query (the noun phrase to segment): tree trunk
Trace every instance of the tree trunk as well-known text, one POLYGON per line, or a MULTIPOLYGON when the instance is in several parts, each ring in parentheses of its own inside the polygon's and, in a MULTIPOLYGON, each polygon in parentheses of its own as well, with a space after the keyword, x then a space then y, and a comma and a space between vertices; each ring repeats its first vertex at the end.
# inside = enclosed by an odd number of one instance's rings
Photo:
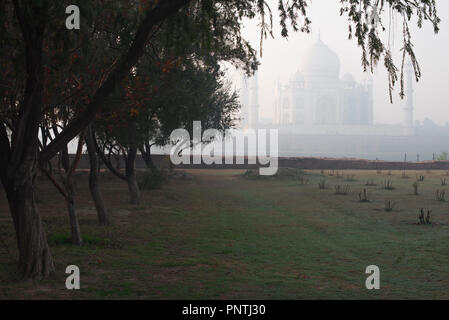
MULTIPOLYGON (((65 147, 61 152, 61 161, 67 176, 62 178, 65 190, 66 195, 66 199, 68 211, 71 230, 72 244, 74 245, 81 246, 83 242, 82 240, 78 217, 75 210, 74 197, 75 191, 73 179, 73 175, 77 167, 79 154, 81 153, 82 147, 82 142, 79 142, 76 156, 71 165, 68 152, 68 147, 65 147)), ((81 136, 79 139, 83 139, 81 136)))
POLYGON ((136 205, 140 204, 140 190, 137 183, 135 166, 135 162, 137 154, 137 147, 131 146, 129 150, 128 154, 126 158, 126 175, 130 197, 130 203, 136 205))
POLYGON ((22 279, 43 279, 50 275, 54 270, 53 260, 48 245, 46 235, 43 228, 41 219, 37 211, 33 184, 35 183, 30 175, 15 186, 11 185, 5 187, 11 213, 14 223, 16 233, 19 252, 19 273, 22 279))
POLYGON ((146 165, 154 174, 158 173, 159 170, 156 165, 155 165, 151 155, 151 146, 147 141, 145 144, 140 150, 143 159, 146 165))
POLYGON ((5 135, 4 129, 0 129, 1 172, 0 176, 5 187, 9 205, 15 228, 19 253, 19 271, 22 278, 27 279, 41 279, 46 277, 54 271, 54 266, 40 216, 37 211, 34 186, 38 147, 38 132, 41 115, 44 79, 42 57, 43 38, 46 21, 46 14, 44 8, 33 2, 21 2, 13 1, 15 12, 19 23, 26 47, 26 63, 27 77, 23 100, 20 104, 20 109, 18 118, 10 140, 5 135))
POLYGON ((108 225, 107 211, 101 192, 100 193, 98 178, 99 180, 99 160, 95 149, 94 142, 93 131, 91 127, 88 127, 86 133, 86 144, 89 156, 90 166, 89 186, 92 197, 95 204, 96 209, 99 223, 99 225, 108 225))
POLYGON ((74 245, 81 246, 83 243, 81 235, 78 217, 75 210, 74 199, 74 188, 73 181, 70 177, 66 182, 66 186, 67 200, 66 198, 71 230, 72 244, 74 245))

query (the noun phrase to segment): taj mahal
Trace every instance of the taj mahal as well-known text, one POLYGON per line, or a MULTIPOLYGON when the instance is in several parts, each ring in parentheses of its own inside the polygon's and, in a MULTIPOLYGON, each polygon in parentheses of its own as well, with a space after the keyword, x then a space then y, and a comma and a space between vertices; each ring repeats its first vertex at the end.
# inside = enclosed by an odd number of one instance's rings
POLYGON ((285 84, 278 83, 278 93, 275 113, 276 117, 275 123, 283 125, 300 125, 310 127, 342 125, 371 125, 373 121, 372 79, 363 84, 356 83, 352 74, 345 74, 340 80, 340 62, 336 54, 325 45, 322 41, 318 40, 316 44, 311 47, 303 60, 302 65, 289 82, 285 84))
POLYGON ((276 128, 279 133, 279 151, 281 156, 322 156, 345 157, 360 157, 371 159, 399 160, 406 154, 421 154, 423 159, 446 148, 447 137, 420 137, 415 134, 413 91, 413 71, 410 64, 405 65, 406 99, 401 111, 402 119, 398 119, 399 125, 373 124, 373 113, 375 106, 373 102, 373 78, 368 74, 363 82, 356 82, 354 77, 348 73, 341 76, 340 61, 338 55, 319 38, 308 50, 298 64, 297 69, 286 82, 278 82, 275 89, 274 118, 267 121, 259 118, 259 96, 258 75, 244 81, 241 92, 242 116, 242 128, 276 128))

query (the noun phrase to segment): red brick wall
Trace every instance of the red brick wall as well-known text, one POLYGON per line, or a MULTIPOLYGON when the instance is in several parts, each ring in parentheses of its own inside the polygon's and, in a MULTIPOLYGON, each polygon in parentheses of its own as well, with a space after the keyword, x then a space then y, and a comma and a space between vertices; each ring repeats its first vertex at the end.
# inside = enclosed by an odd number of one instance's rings
MULTIPOLYGON (((317 169, 340 170, 346 169, 373 170, 449 170, 449 161, 406 162, 408 163, 400 162, 374 161, 359 159, 338 159, 316 158, 279 158, 279 167, 291 167, 303 169, 317 169)), ((213 168, 218 169, 222 168, 231 169, 253 169, 258 168, 258 165, 248 165, 247 159, 245 159, 245 165, 215 165, 211 166, 203 165, 180 165, 179 168, 213 168)), ((79 167, 79 169, 89 169, 88 155, 82 155, 79 167)), ((139 155, 136 164, 137 168, 141 169, 145 168, 145 164, 139 155)), ((153 158, 156 164, 161 162, 162 160, 168 156, 154 155, 153 158)), ((121 160, 121 168, 124 168, 124 162, 121 160)))

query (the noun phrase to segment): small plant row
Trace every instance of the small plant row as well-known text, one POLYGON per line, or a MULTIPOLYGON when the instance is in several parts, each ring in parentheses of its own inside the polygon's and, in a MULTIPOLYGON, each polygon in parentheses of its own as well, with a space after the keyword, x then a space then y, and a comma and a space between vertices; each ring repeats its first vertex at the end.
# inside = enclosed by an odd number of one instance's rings
POLYGON ((385 200, 385 204, 384 211, 388 212, 392 212, 394 209, 396 205, 396 203, 395 202, 391 200, 387 200, 386 202, 385 200))
POLYGON ((348 195, 350 192, 350 186, 348 185, 340 185, 340 184, 335 186, 335 194, 338 195, 348 195))
POLYGON ((444 202, 446 201, 445 198, 445 190, 437 190, 435 193, 435 199, 438 201, 444 202))
POLYGON ((394 190, 395 188, 392 181, 387 179, 387 180, 382 181, 382 189, 387 190, 394 190))
POLYGON ((370 201, 367 194, 367 190, 365 189, 363 189, 363 190, 359 192, 359 202, 366 203, 370 202, 370 201))
POLYGON ((418 218, 419 220, 419 225, 430 225, 432 224, 431 220, 431 216, 432 210, 428 209, 427 210, 427 215, 425 212, 424 208, 421 208, 421 210, 418 218))

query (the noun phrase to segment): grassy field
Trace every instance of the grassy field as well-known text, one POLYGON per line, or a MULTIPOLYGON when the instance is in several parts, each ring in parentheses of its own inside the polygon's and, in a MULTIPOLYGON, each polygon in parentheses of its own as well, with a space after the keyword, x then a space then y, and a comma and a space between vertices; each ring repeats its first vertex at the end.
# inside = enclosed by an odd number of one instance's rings
POLYGON ((57 271, 51 279, 41 282, 24 282, 16 279, 17 254, 13 229, 4 194, 0 191, 0 298, 47 298, 98 299, 121 298, 156 299, 449 299, 449 203, 435 200, 435 191, 449 189, 440 183, 446 172, 407 172, 408 178, 397 172, 340 171, 336 173, 314 171, 300 173, 301 181, 294 175, 274 178, 246 176, 244 171, 220 170, 191 170, 191 180, 172 180, 160 190, 143 192, 143 205, 129 206, 125 183, 108 176, 102 179, 103 192, 110 210, 112 225, 98 228, 92 202, 88 193, 86 176, 80 172, 78 179, 77 208, 86 245, 76 248, 67 243, 69 235, 68 219, 64 201, 47 182, 40 182, 38 189, 40 211, 43 217, 57 271), (71 264, 79 265, 81 272, 81 291, 65 290, 65 267, 71 264), (365 287, 365 267, 373 264, 379 266, 381 273, 381 291, 368 291, 365 287), (418 225, 419 208, 432 209, 432 225, 418 225), (350 186, 349 195, 335 195, 335 185, 350 186), (419 195, 414 195, 413 185, 418 174, 426 177, 419 184, 419 195), (370 202, 359 202, 358 193, 366 187, 370 202), (395 201, 395 208, 390 213, 384 210, 387 200, 395 201), (382 190, 382 180, 393 182, 393 190, 382 190), (329 189, 320 190, 318 185, 323 178, 329 189), (364 186, 372 178, 376 186, 364 186))

